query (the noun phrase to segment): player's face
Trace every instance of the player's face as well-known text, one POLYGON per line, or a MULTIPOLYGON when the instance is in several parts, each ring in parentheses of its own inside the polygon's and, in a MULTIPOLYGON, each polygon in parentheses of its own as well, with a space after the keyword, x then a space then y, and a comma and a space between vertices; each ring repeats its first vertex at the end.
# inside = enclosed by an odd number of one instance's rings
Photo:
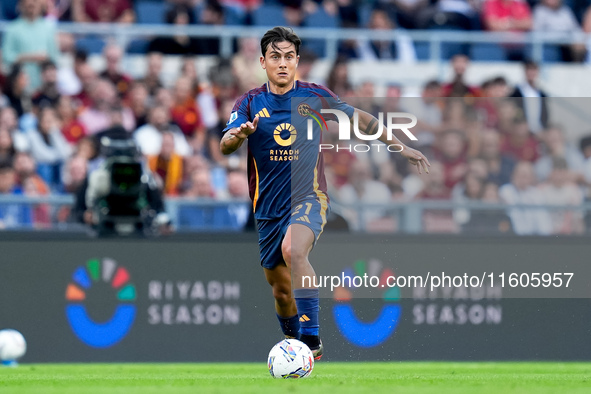
POLYGON ((269 45, 265 54, 265 56, 260 58, 261 65, 266 71, 268 79, 271 83, 280 87, 290 86, 294 82, 295 78, 296 70, 299 58, 296 53, 294 44, 289 42, 277 42, 275 46, 269 45))

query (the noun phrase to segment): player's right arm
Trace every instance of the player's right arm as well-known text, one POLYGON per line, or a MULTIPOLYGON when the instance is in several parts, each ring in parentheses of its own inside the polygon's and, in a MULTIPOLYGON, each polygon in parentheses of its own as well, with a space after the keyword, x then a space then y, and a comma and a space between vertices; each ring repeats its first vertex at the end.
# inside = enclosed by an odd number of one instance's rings
POLYGON ((241 146, 248 136, 255 132, 258 124, 259 117, 257 115, 251 123, 250 121, 243 123, 238 127, 233 128, 227 131, 220 143, 220 148, 222 153, 226 155, 230 154, 236 151, 241 146))

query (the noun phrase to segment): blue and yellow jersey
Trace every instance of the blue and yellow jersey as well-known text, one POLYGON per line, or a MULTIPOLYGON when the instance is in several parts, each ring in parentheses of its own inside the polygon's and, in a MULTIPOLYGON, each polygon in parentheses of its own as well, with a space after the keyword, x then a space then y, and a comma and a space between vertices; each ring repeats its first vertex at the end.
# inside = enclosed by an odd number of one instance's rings
POLYGON ((316 197, 322 201, 328 202, 322 154, 319 149, 322 138, 322 131, 326 129, 324 120, 320 116, 320 109, 337 109, 346 113, 349 117, 353 116, 354 108, 343 102, 326 87, 310 83, 296 81, 293 89, 282 95, 271 93, 267 84, 246 93, 237 100, 224 132, 252 120, 258 115, 259 119, 257 130, 248 137, 248 166, 249 186, 255 217, 259 220, 269 220, 283 217, 290 211, 291 207, 307 198, 316 197), (316 114, 313 122, 310 113, 316 114))

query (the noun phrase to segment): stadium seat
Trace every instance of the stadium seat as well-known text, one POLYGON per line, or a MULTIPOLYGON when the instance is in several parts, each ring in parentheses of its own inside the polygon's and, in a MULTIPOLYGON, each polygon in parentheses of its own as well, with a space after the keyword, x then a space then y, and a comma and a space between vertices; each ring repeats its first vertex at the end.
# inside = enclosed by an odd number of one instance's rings
POLYGON ((562 54, 559 46, 553 45, 545 45, 543 49, 543 61, 546 62, 561 62, 562 60, 562 54))
POLYGON ((226 6, 224 11, 225 17, 225 24, 233 26, 241 26, 245 24, 246 14, 244 10, 240 8, 231 6, 226 6))
MULTIPOLYGON (((543 45, 542 62, 562 62, 562 54, 559 46, 555 45, 543 45)), ((533 49, 530 44, 525 48, 525 55, 524 55, 526 59, 533 59, 533 49)))
MULTIPOLYGON (((307 16, 304 22, 304 26, 314 28, 338 28, 340 23, 338 17, 327 13, 323 8, 319 8, 316 12, 307 16)), ((303 41, 303 46, 307 49, 313 52, 320 57, 324 57, 326 50, 326 44, 324 40, 320 39, 309 39, 303 41)))
POLYGON ((506 61, 507 57, 506 53, 503 47, 497 44, 489 43, 476 43, 471 46, 470 58, 475 61, 506 61))
POLYGON ((281 6, 269 5, 263 5, 257 9, 253 13, 253 22, 255 26, 285 26, 287 23, 283 14, 283 9, 281 6))
MULTIPOLYGON (((458 42, 450 42, 446 43, 441 43, 441 60, 449 60, 453 56, 459 53, 469 55, 469 44, 458 42)), ((448 25, 433 25, 427 30, 432 30, 436 35, 438 31, 459 31, 456 26, 448 25)))
POLYGON ((371 4, 364 4, 358 8, 359 12, 359 26, 364 28, 368 26, 373 8, 371 4))
POLYGON ((3 0, 0 2, 1 6, 1 13, 3 17, 2 19, 10 20, 15 19, 18 17, 18 12, 17 7, 19 0, 3 0))
POLYGON ((142 39, 133 39, 129 44, 127 48, 126 52, 132 54, 145 54, 147 51, 149 43, 149 41, 142 39))
POLYGON ((103 39, 95 37, 86 37, 82 38, 78 38, 76 41, 76 49, 82 49, 89 54, 98 54, 102 52, 105 45, 105 41, 103 39))
POLYGON ((137 22, 141 24, 160 24, 165 23, 166 3, 161 1, 148 1, 142 0, 138 1, 135 7, 136 10, 137 22))
POLYGON ((417 58, 417 60, 425 61, 426 60, 430 60, 430 46, 429 42, 414 42, 415 51, 417 58))

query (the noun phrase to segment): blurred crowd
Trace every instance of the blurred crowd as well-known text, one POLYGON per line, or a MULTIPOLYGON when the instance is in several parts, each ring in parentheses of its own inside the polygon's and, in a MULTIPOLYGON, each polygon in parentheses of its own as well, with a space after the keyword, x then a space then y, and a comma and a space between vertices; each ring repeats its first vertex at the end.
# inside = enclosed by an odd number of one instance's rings
MULTIPOLYGON (((380 112, 409 112, 417 116, 419 122, 413 130, 419 141, 408 143, 424 152, 431 161, 430 173, 421 175, 398 155, 389 153, 383 149, 359 153, 338 141, 336 130, 328 134, 330 143, 342 146, 326 153, 333 194, 346 204, 387 204, 393 202, 452 200, 461 206, 473 203, 506 204, 517 206, 506 211, 459 209, 454 210, 426 209, 422 217, 423 232, 482 232, 515 233, 521 235, 578 234, 585 231, 585 215, 578 209, 588 198, 591 179, 591 137, 582 138, 577 145, 567 138, 561 125, 550 123, 551 116, 547 95, 538 87, 539 66, 531 62, 524 62, 524 81, 510 87, 504 77, 498 76, 486 80, 479 86, 470 86, 463 81, 470 60, 464 55, 455 55, 451 61, 454 75, 448 82, 430 80, 424 86, 420 98, 402 97, 400 86, 388 86, 385 99, 371 100, 360 97, 374 97, 374 85, 368 81, 356 89, 340 91, 347 101, 376 115, 380 112), (534 209, 541 206, 571 207, 569 209, 534 209)), ((400 225, 395 216, 374 208, 360 215, 358 210, 345 210, 344 215, 353 227, 379 231, 395 231, 400 225)))
MULTIPOLYGON (((20 17, 12 22, 2 41, 3 71, 0 75, 0 196, 15 195, 38 196, 75 193, 100 162, 97 135, 111 128, 123 128, 133 137, 166 198, 212 201, 249 200, 245 149, 224 157, 219 150, 220 136, 234 103, 242 93, 267 81, 259 63, 259 44, 257 39, 244 39, 237 43, 237 51, 231 59, 219 58, 206 75, 198 75, 195 56, 186 52, 173 84, 163 83, 163 52, 153 49, 145 56, 146 74, 134 80, 121 66, 124 50, 113 43, 104 48, 105 69, 93 69, 84 50, 61 55, 55 26, 43 13, 52 15, 51 2, 39 0, 21 0, 20 17), (71 66, 58 67, 58 56, 72 56, 71 66)), ((431 159, 430 175, 418 175, 400 156, 383 150, 358 153, 339 142, 331 125, 325 139, 341 149, 324 152, 331 198, 340 204, 384 204, 422 200, 503 203, 519 205, 507 211, 442 210, 428 209, 423 213, 423 230, 429 232, 476 232, 484 228, 503 233, 532 234, 575 234, 585 231, 585 216, 577 210, 523 209, 522 205, 578 206, 587 198, 591 177, 591 138, 584 138, 577 147, 568 141, 560 125, 551 124, 546 94, 538 88, 538 64, 525 61, 523 82, 511 87, 502 76, 494 76, 473 87, 463 80, 471 60, 460 53, 450 60, 454 75, 447 81, 427 81, 419 98, 405 97, 400 85, 386 86, 384 98, 373 100, 379 87, 368 81, 354 87, 348 73, 348 56, 337 59, 324 81, 320 81, 346 101, 377 116, 379 112, 411 112, 420 120, 413 130, 419 140, 413 144, 431 159)), ((54 212, 42 204, 31 209, 19 204, 0 204, 0 228, 18 226, 49 227, 52 223, 73 220, 67 207, 54 212)), ((127 1, 80 1, 71 6, 85 4, 83 19, 72 8, 71 19, 131 22, 136 18, 127 1)), ((371 231, 395 231, 401 227, 398 219, 385 209, 372 209, 361 216, 358 211, 345 209, 341 212, 347 228, 371 231)), ((317 57, 303 50, 297 77, 306 81, 317 57)), ((347 9, 356 3, 344 0, 313 5, 334 8, 345 24, 347 9)), ((440 7, 453 1, 442 0, 437 3, 398 1, 384 4, 409 6, 409 18, 413 7, 440 7)), ((230 5, 255 10, 260 1, 236 1, 230 5)), ((244 226, 249 213, 240 211, 235 226, 244 226)), ((174 1, 171 7, 186 6, 192 2, 174 1)), ((529 14, 528 3, 520 3, 524 14, 529 14)), ((477 4, 465 2, 472 10, 477 4)))
MULTIPOLYGON (((40 3, 43 15, 51 21, 92 22, 102 22, 126 24, 139 23, 164 23, 178 25, 279 25, 319 27, 366 28, 383 31, 420 29, 427 30, 481 30, 501 32, 535 32, 554 33, 572 38, 573 44, 559 46, 559 56, 562 61, 580 62, 586 58, 586 43, 578 35, 591 32, 591 8, 586 0, 69 0, 29 0, 40 3)), ((339 49, 340 54, 351 58, 412 60, 415 55, 412 43, 402 35, 395 41, 369 41, 361 39, 343 42, 339 49)), ((182 35, 171 37, 159 37, 136 48, 141 52, 159 51, 168 54, 219 54, 220 45, 216 37, 198 40, 182 35)), ((11 19, 18 17, 19 0, 3 0, 0 9, 0 18, 11 19)), ((503 48, 509 60, 524 60, 524 47, 504 44, 503 48)), ((311 48, 319 54, 318 47, 312 43, 311 48)))

